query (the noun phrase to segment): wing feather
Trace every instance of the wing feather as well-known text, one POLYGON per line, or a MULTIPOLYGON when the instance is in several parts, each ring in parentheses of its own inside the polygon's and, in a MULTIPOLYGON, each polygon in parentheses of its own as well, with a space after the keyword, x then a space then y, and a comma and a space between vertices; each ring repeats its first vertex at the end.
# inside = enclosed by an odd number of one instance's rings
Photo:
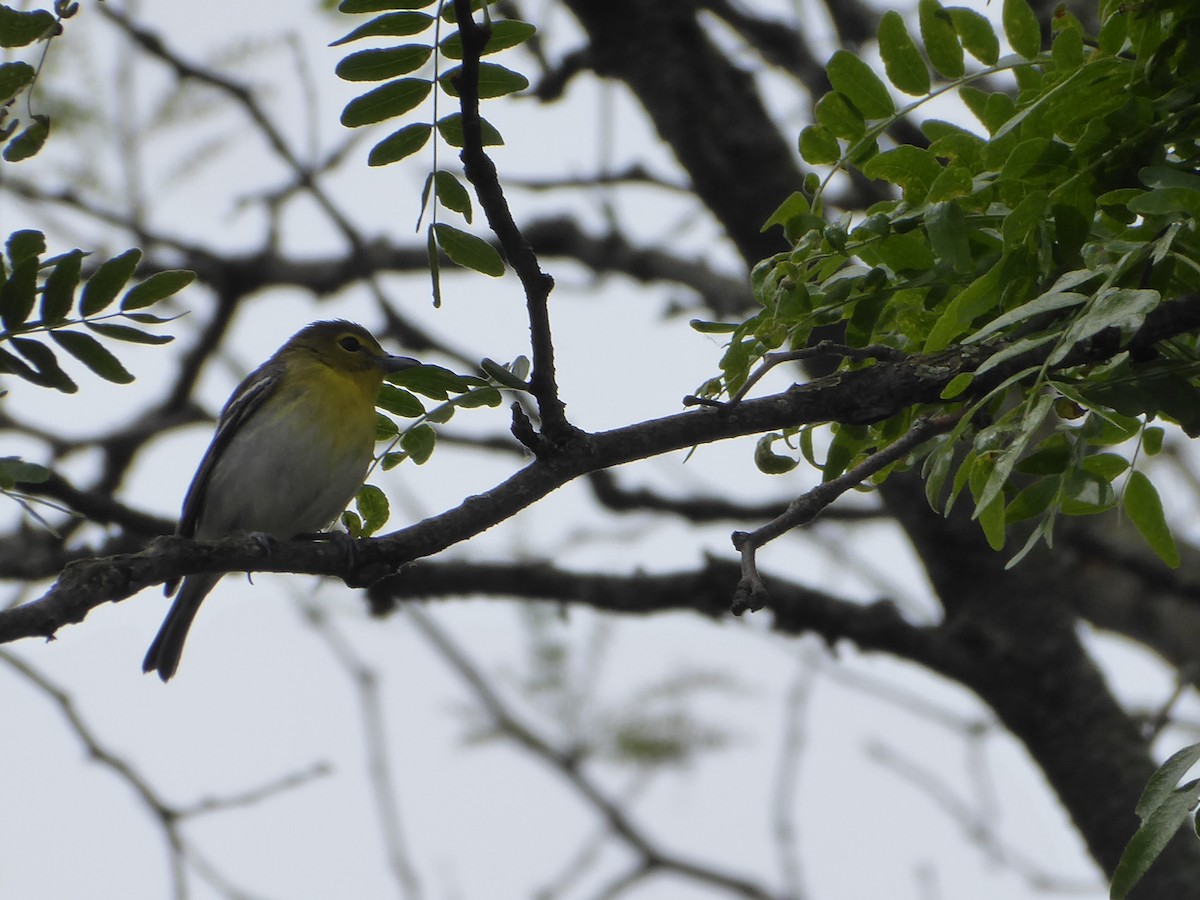
POLYGON ((193 538, 213 470, 224 451, 245 422, 276 390, 280 382, 280 371, 268 363, 253 372, 239 385, 221 413, 214 435, 189 488, 184 503, 176 534, 193 538))

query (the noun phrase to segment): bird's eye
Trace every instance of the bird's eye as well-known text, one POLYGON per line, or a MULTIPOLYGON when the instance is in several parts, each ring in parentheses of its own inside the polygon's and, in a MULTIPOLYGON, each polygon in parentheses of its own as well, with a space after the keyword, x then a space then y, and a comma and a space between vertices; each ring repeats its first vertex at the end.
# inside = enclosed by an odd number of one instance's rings
POLYGON ((340 346, 344 349, 350 352, 356 352, 362 348, 361 342, 355 337, 351 335, 348 335, 341 338, 339 341, 340 346))

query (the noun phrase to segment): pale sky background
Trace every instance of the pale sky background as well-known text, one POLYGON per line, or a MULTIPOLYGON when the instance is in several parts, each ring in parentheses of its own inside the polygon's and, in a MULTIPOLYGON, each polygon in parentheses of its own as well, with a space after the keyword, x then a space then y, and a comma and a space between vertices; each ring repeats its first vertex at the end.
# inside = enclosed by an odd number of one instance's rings
MULTIPOLYGON (((156 589, 99 610, 49 644, 28 641, 11 649, 67 692, 102 744, 132 763, 166 800, 183 805, 240 793, 325 762, 332 773, 251 807, 201 816, 184 827, 206 860, 249 896, 303 900, 395 897, 365 770, 361 715, 352 685, 324 642, 304 621, 296 601, 312 595, 363 663, 378 669, 398 805, 410 852, 428 898, 520 898, 552 880, 600 825, 557 774, 504 744, 463 745, 465 689, 403 615, 370 621, 359 594, 301 577, 230 575, 212 595, 194 627, 178 677, 166 686, 140 672, 140 661, 168 605, 156 589)), ((698 704, 706 720, 729 730, 735 741, 682 773, 660 776, 633 807, 635 819, 663 848, 780 887, 770 816, 787 696, 799 668, 808 689, 799 783, 793 802, 805 887, 812 900, 855 898, 1012 900, 1043 895, 965 838, 962 828, 921 791, 879 762, 879 746, 938 775, 965 803, 976 804, 975 756, 959 733, 859 686, 902 691, 968 723, 988 716, 974 697, 908 665, 843 649, 836 660, 814 639, 786 641, 769 634, 766 616, 716 625, 689 614, 615 620, 597 695, 609 704, 683 670, 725 671, 740 687, 698 704)), ((88 759, 57 708, 1 663, 0 702, 7 724, 0 759, 0 898, 165 898, 171 888, 162 836, 125 783, 88 759)), ((558 282, 552 304, 562 392, 576 425, 599 430, 678 411, 682 397, 715 371, 720 345, 662 312, 677 293, 612 279, 598 285, 579 267, 543 260, 558 282)), ((360 88, 337 81, 332 68, 347 49, 325 46, 354 25, 314 13, 309 3, 260 4, 214 0, 198 6, 145 1, 137 12, 180 53, 265 88, 268 113, 301 145, 311 127, 325 150, 340 140, 339 111, 360 88), (283 9, 320 101, 310 122, 290 49, 275 38, 283 9)), ((170 129, 149 142, 139 166, 155 226, 219 249, 258 247, 262 216, 236 209, 238 197, 282 183, 284 174, 235 112, 170 129), (201 139, 221 141, 221 152, 187 179, 162 186, 201 139)), ((442 559, 498 560, 550 554, 560 565, 625 572, 693 567, 707 552, 731 558, 730 524, 704 528, 596 515, 585 487, 574 484, 442 559)), ((503 179, 594 172, 607 120, 612 167, 636 160, 674 179, 675 166, 627 95, 580 78, 558 106, 492 100, 484 111, 508 141, 494 156, 503 179)), ((766 570, 865 601, 890 593, 918 618, 934 614, 927 587, 893 528, 826 525, 766 548, 766 570)), ((993 729, 977 748, 985 765, 990 826, 1036 870, 1089 888, 1076 896, 1101 899, 1107 890, 1042 779, 1013 740, 993 729)), ((192 314, 170 327, 179 340, 163 348, 120 348, 137 383, 116 388, 80 374, 81 393, 67 398, 15 382, 7 400, 15 414, 82 435, 111 429, 158 395, 159 381, 211 312, 211 297, 194 287, 178 300, 192 314)), ((386 278, 385 288, 404 311, 457 347, 502 361, 529 351, 517 279, 446 274, 444 309, 433 310, 423 276, 386 278)), ((336 315, 378 324, 364 290, 354 289, 320 303, 296 291, 258 296, 237 316, 228 360, 204 370, 201 398, 215 412, 241 377, 307 321, 336 315)), ((680 490, 703 485, 749 499, 795 494, 815 480, 810 472, 774 479, 756 473, 747 440, 629 466, 620 477, 680 490)), ((429 152, 401 166, 366 168, 367 141, 328 187, 365 232, 410 238, 429 152)), ((394 527, 446 508, 504 478, 512 462, 479 460, 444 446, 425 467, 404 466, 375 480, 392 497, 394 527)), ((521 609, 492 600, 464 600, 427 607, 486 672, 512 672, 522 665, 521 609)), ((662 192, 634 190, 612 195, 618 221, 632 236, 653 242, 682 229, 695 257, 736 272, 734 253, 687 203, 662 192)), ((173 518, 209 436, 205 425, 155 441, 130 475, 123 497, 136 507, 173 518)), ((87 1, 52 50, 55 76, 77 78, 110 115, 119 100, 110 75, 122 45, 87 1)), ((1122 699, 1157 707, 1173 688, 1167 671, 1129 644, 1092 639, 1122 699)), ((50 219, 6 198, 0 204, 0 233, 50 222, 52 252, 79 244, 112 253, 135 243, 55 211, 50 219)), ((285 220, 284 245, 294 253, 337 253, 343 246, 312 203, 296 202, 285 220)), ((160 66, 139 62, 132 74, 140 100, 118 112, 134 123, 151 112, 168 82, 160 66)), ((18 174, 40 179, 80 162, 70 136, 60 135, 18 174)), ((572 20, 550 3, 526 5, 555 52, 576 44, 572 20)), ((658 877, 627 893, 632 899, 717 897, 692 883, 658 877)), ((563 206, 563 195, 508 190, 520 222, 563 206)), ((452 427, 484 435, 507 429, 504 409, 460 412, 452 427)), ((612 849, 569 897, 590 897, 629 860, 612 849)), ((577 608, 557 627, 575 647, 587 646, 600 617, 577 608)), ((797 131, 810 100, 780 80, 772 101, 797 131)), ((591 224, 602 222, 597 195, 575 192, 568 202, 591 224)), ((597 765, 595 778, 617 796, 629 782, 628 774, 597 765)), ((77 458, 66 473, 84 482, 93 459, 77 458)), ((100 146, 95 164, 112 173, 115 149, 100 146)), ((503 62, 533 72, 528 58, 510 52, 503 62)), ((7 438, 3 453, 39 453, 7 438)), ((217 896, 193 876, 193 898, 217 896)), ((783 0, 769 7, 790 19, 797 11, 783 0)))

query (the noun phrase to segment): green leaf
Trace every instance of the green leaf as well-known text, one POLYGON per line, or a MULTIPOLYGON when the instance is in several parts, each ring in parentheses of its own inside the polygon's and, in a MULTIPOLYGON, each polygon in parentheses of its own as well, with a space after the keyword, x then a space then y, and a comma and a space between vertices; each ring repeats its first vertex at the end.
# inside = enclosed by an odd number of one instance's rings
POLYGON ((960 43, 953 21, 948 13, 937 0, 919 0, 918 9, 920 30, 926 51, 935 69, 944 76, 951 79, 960 78, 964 73, 963 47, 960 43))
POLYGON ((833 88, 843 94, 853 103, 866 119, 881 119, 892 115, 895 110, 894 103, 885 84, 866 63, 848 50, 838 50, 826 66, 827 75, 833 88))
POLYGON ((1171 568, 1178 568, 1180 564, 1180 554, 1165 518, 1164 512, 1159 494, 1150 479, 1143 472, 1135 470, 1130 476, 1124 495, 1124 509, 1135 526, 1157 555, 1171 568))
POLYGON ((795 191, 781 203, 763 225, 760 231, 765 232, 776 225, 787 227, 788 223, 802 216, 810 214, 811 206, 806 196, 801 191, 795 191))
POLYGON ((385 138, 374 146, 368 156, 368 165, 374 167, 391 164, 412 155, 424 147, 432 132, 433 126, 427 123, 415 123, 404 127, 385 138))
POLYGON ((865 119, 855 106, 843 95, 835 91, 831 91, 822 96, 814 106, 814 116, 816 124, 824 127, 835 136, 851 141, 861 138, 865 132, 865 119))
POLYGON ((336 69, 336 74, 344 80, 355 82, 369 82, 382 81, 412 72, 423 66, 432 54, 432 47, 418 44, 408 44, 389 48, 370 49, 354 53, 341 60, 336 69))
POLYGON ((434 173, 434 183, 437 200, 446 208, 463 215, 469 225, 472 220, 472 206, 470 196, 466 188, 455 175, 446 171, 440 170, 434 173))
POLYGON ((1165 433, 1164 429, 1157 426, 1145 428, 1142 435, 1142 447, 1147 456, 1153 456, 1157 455, 1161 452, 1165 433))
POLYGON ((375 441, 378 442, 386 441, 391 442, 400 434, 399 426, 391 419, 377 410, 375 416, 375 441))
POLYGON ((910 145, 901 145, 874 156, 861 167, 862 172, 869 178, 885 180, 898 185, 903 189, 906 200, 914 204, 925 199, 934 181, 942 170, 934 157, 926 150, 910 145))
POLYGON ((4 160, 11 162, 18 162, 33 157, 41 150, 49 134, 50 124, 49 116, 41 115, 34 115, 32 123, 9 142, 2 153, 4 160))
POLYGON ((481 370, 490 378, 502 386, 515 390, 528 391, 529 385, 523 378, 507 366, 499 364, 488 358, 484 358, 480 364, 481 370))
POLYGON ((58 31, 58 26, 55 16, 44 10, 18 11, 0 3, 0 47, 11 48, 26 46, 41 38, 50 36, 58 31))
POLYGON ((36 230, 19 230, 11 234, 6 242, 6 250, 9 261, 14 265, 18 264, 27 259, 38 257, 46 251, 45 235, 41 232, 36 230))
POLYGON ((1116 495, 1109 481, 1093 473, 1083 470, 1078 470, 1067 474, 1063 487, 1062 511, 1068 515, 1090 515, 1108 510, 1116 504, 1116 495))
POLYGON ((987 540, 990 547, 996 551, 1002 550, 1006 540, 1006 509, 1003 494, 999 494, 985 506, 981 509, 977 508, 975 514, 987 540))
POLYGON ((957 397, 970 386, 974 378, 974 373, 968 372, 964 372, 955 376, 940 393, 940 398, 944 400, 951 400, 957 397))
POLYGON ((1048 393, 1041 393, 1027 406, 1022 416, 1019 430, 1011 442, 995 460, 989 471, 987 480, 977 494, 977 506, 976 515, 980 515, 979 507, 988 508, 994 500, 1003 498, 1003 492, 1013 469, 1053 406, 1053 396, 1048 393))
POLYGON ((878 28, 879 49, 888 78, 896 88, 910 95, 923 96, 929 93, 931 86, 930 76, 924 60, 908 32, 902 16, 896 10, 888 10, 881 17, 878 28))
POLYGON ((81 250, 73 250, 61 257, 47 278, 43 290, 41 304, 41 317, 43 322, 49 325, 63 321, 73 306, 75 291, 80 281, 82 259, 84 255, 81 250))
POLYGON ((1060 479, 1056 477, 1039 479, 1019 492, 1005 509, 1005 521, 1007 525, 1037 517, 1045 513, 1057 496, 1060 486, 1060 479))
MULTIPOLYGON (((28 379, 38 384, 55 388, 65 393, 75 393, 78 389, 74 382, 61 368, 53 351, 48 347, 32 339, 13 337, 10 342, 24 357, 32 362, 36 368, 33 378, 28 379)), ((26 373, 15 372, 28 378, 28 368, 26 373)), ((52 332, 52 336, 56 336, 57 332, 52 332)))
POLYGON ((1146 166, 1138 171, 1138 177, 1149 188, 1185 187, 1200 190, 1200 175, 1174 166, 1146 166))
POLYGON ((952 7, 947 10, 949 14, 965 50, 981 62, 988 66, 995 65, 999 58, 999 40, 989 20, 977 11, 964 7, 952 7))
POLYGON ((356 539, 363 536, 363 527, 361 517, 356 513, 350 510, 345 510, 341 515, 341 521, 347 533, 351 537, 356 539))
POLYGON ((1200 190, 1190 187, 1175 186, 1161 188, 1138 194, 1129 200, 1127 207, 1130 211, 1140 215, 1169 215, 1177 213, 1183 213, 1196 220, 1200 220, 1200 190))
POLYGON ((1009 43, 1018 54, 1027 59, 1034 59, 1041 50, 1041 35, 1040 26, 1036 15, 1025 0, 1004 0, 1001 17, 1004 30, 1009 43))
POLYGON ((822 125, 812 125, 804 128, 800 133, 798 148, 803 160, 811 165, 836 164, 841 157, 841 148, 837 139, 831 131, 822 125))
POLYGON ((130 326, 116 323, 100 322, 86 322, 87 327, 98 334, 111 339, 131 343, 150 345, 160 345, 168 343, 174 340, 173 336, 169 335, 152 334, 130 326))
POLYGON ((85 285, 80 300, 80 310, 82 315, 86 317, 101 311, 113 302, 120 291, 133 275, 142 255, 139 249, 133 248, 101 264, 85 285))
POLYGON ((1160 305, 1161 297, 1158 291, 1121 288, 1107 290, 1096 297, 1065 333, 1059 345, 1049 359, 1051 365, 1061 362, 1071 351, 1075 345, 1110 327, 1118 328, 1126 338, 1141 326, 1149 312, 1160 305))
POLYGON ((18 329, 27 321, 36 301, 37 285, 38 261, 36 257, 28 257, 14 267, 8 278, 0 288, 0 319, 5 329, 12 331, 18 329))
MULTIPOLYGON (((478 95, 479 99, 488 99, 502 96, 525 90, 529 85, 529 81, 524 75, 499 65, 485 62, 479 64, 478 95)), ((462 67, 455 67, 440 77, 439 84, 446 93, 454 98, 459 96, 456 82, 462 71, 462 67)))
POLYGON ((187 270, 167 270, 152 275, 128 290, 121 300, 120 309, 126 312, 146 308, 178 292, 193 282, 196 276, 194 272, 187 270))
POLYGON ((377 401, 377 406, 393 414, 406 418, 416 418, 422 416, 425 412, 424 406, 416 396, 407 390, 403 390, 389 383, 383 383, 377 401))
POLYGON ((1193 781, 1170 793, 1146 819, 1128 843, 1114 873, 1110 888, 1110 900, 1123 900, 1147 871, 1188 817, 1200 794, 1200 783, 1193 781))
POLYGON ((417 12, 398 12, 380 16, 365 23, 352 31, 344 37, 334 42, 329 46, 339 46, 365 37, 384 36, 407 36, 417 34, 425 30, 433 21, 433 17, 429 14, 417 12))
POLYGON ((483 239, 443 223, 436 223, 433 227, 439 246, 451 260, 460 265, 493 277, 498 277, 504 275, 505 267, 503 259, 494 247, 483 239))
POLYGON ((1140 820, 1144 822, 1174 793, 1179 782, 1200 759, 1200 742, 1183 748, 1171 755, 1155 772, 1146 784, 1135 810, 1140 820))
POLYGON ((17 482, 40 483, 47 481, 51 474, 50 470, 40 465, 28 462, 14 456, 0 458, 0 490, 11 490, 17 482))
POLYGON ((1047 292, 995 318, 963 340, 964 344, 976 343, 1002 329, 1041 314, 1080 305, 1088 300, 1087 295, 1070 291, 1061 293, 1047 292))
MULTIPOLYGON (((483 50, 482 55, 490 55, 523 43, 535 34, 537 29, 532 24, 517 20, 493 20, 491 24, 491 33, 488 41, 483 50)), ((462 59, 462 42, 460 33, 456 31, 441 42, 440 48, 444 56, 451 59, 462 59)))
POLYGON ((974 259, 971 253, 969 239, 970 229, 960 206, 953 202, 934 203, 926 216, 926 228, 932 249, 936 255, 950 263, 955 272, 966 275, 974 271, 974 259))
POLYGON ((418 466, 429 460, 436 443, 436 433, 433 428, 425 424, 421 424, 405 432, 401 439, 401 447, 418 466))
POLYGON ((384 492, 376 486, 365 483, 356 496, 356 508, 362 520, 361 532, 364 537, 372 535, 381 527, 386 524, 390 516, 390 504, 384 492))
POLYGON ((341 124, 352 128, 374 123, 405 114, 421 103, 430 93, 433 84, 428 80, 415 78, 403 78, 385 84, 351 101, 346 105, 341 116, 341 124))
POLYGON ((390 10, 404 10, 421 9, 433 5, 436 0, 342 0, 338 7, 340 12, 347 14, 360 14, 390 10))
POLYGON ((488 386, 473 389, 464 394, 456 401, 456 405, 463 409, 476 408, 484 406, 497 407, 503 402, 503 396, 496 388, 488 386))
POLYGON ((450 393, 463 393, 471 388, 472 382, 446 368, 434 365, 424 365, 389 375, 388 382, 406 387, 427 397, 442 401, 447 400, 450 393))
POLYGON ((1101 453, 1088 456, 1082 461, 1082 467, 1085 471, 1089 471, 1110 482, 1129 468, 1130 464, 1126 458, 1116 453, 1101 453))
POLYGON ((23 62, 0 63, 0 106, 2 106, 32 84, 36 77, 36 72, 31 66, 23 62))
POLYGON ((961 291, 947 306, 930 331, 924 347, 924 352, 932 352, 946 348, 955 338, 964 333, 976 317, 999 306, 1002 264, 997 263, 961 291))
MULTIPOLYGON (((461 113, 456 112, 439 119, 437 123, 438 130, 442 137, 450 146, 460 148, 464 146, 463 130, 461 113)), ((499 131, 486 120, 481 118, 482 146, 501 146, 505 143, 499 131)))
POLYGON ((1026 474, 1043 475, 1060 474, 1065 471, 1072 459, 1072 444, 1063 433, 1056 433, 1043 441, 1036 450, 1018 461, 1015 470, 1026 474))
POLYGON ((1081 30, 1075 27, 1068 27, 1059 33, 1052 43, 1052 55, 1057 69, 1065 74, 1072 72, 1080 67, 1084 61, 1084 53, 1083 38, 1081 30))
POLYGON ((434 231, 432 225, 427 229, 426 250, 427 262, 431 277, 432 300, 434 308, 441 308, 440 263, 440 256, 434 231))
POLYGON ((1044 223, 1048 196, 1044 189, 1029 192, 1004 219, 1001 229, 1005 251, 1010 253, 1022 246, 1033 237, 1044 223))
POLYGON ((51 337, 64 349, 90 369, 95 374, 108 381, 121 384, 131 383, 135 378, 124 367, 117 358, 94 338, 85 333, 65 330, 56 330, 51 332, 51 337))
POLYGON ((776 454, 772 449, 772 445, 784 437, 778 433, 773 433, 762 436, 757 442, 754 457, 755 465, 765 474, 784 474, 795 469, 799 461, 795 457, 776 454))
POLYGON ((1012 148, 1001 170, 1001 178, 1015 182, 1022 181, 1028 184, 1051 182, 1062 184, 1074 174, 1072 163, 1072 150, 1061 142, 1038 136, 1024 141, 1012 148))

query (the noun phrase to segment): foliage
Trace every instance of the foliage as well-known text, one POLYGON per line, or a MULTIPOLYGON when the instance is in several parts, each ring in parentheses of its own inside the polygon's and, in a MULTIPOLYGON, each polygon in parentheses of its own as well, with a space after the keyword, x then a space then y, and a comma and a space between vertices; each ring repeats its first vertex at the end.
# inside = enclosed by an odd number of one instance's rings
MULTIPOLYGON (((1061 8, 1054 18, 1052 48, 1043 53, 1038 22, 1024 0, 1005 0, 1002 19, 1005 36, 1016 53, 1004 56, 990 22, 972 10, 921 0, 918 17, 924 57, 899 13, 884 14, 877 32, 885 79, 855 55, 839 50, 826 67, 833 90, 816 101, 815 123, 800 134, 799 150, 808 163, 829 168, 782 204, 766 225, 782 227, 793 248, 761 262, 752 275, 760 312, 730 330, 720 375, 701 390, 710 396, 736 393, 768 352, 806 347, 815 329, 835 325, 849 346, 881 345, 914 355, 970 346, 987 351, 983 365, 953 381, 939 403, 870 425, 834 425, 824 461, 815 458, 811 427, 783 433, 829 481, 896 438, 920 415, 961 414, 957 427, 929 452, 923 464, 930 503, 947 511, 966 488, 991 546, 1003 548, 1009 525, 1030 520, 1033 530, 1013 564, 1041 540, 1050 543, 1056 516, 1098 513, 1120 505, 1160 557, 1172 566, 1179 562, 1156 489, 1134 464, 1160 447, 1162 433, 1155 420, 1176 423, 1190 436, 1200 435, 1196 335, 1175 338, 1136 358, 1124 347, 1150 313, 1166 301, 1200 292, 1200 179, 1197 148, 1200 75, 1195 37, 1200 11, 1188 3, 1102 3, 1099 35, 1086 34, 1079 20, 1061 8), (949 91, 983 123, 985 136, 937 118, 922 123, 928 146, 885 146, 892 124, 949 91), (851 170, 894 187, 896 198, 877 203, 857 219, 833 209, 837 189, 851 170), (1104 364, 1074 364, 1072 349, 1097 338, 1113 339, 1116 352, 1104 364), (888 85, 917 99, 898 109, 888 85), (1015 92, 1000 85, 1005 74, 1015 79, 1015 92), (1008 370, 1037 350, 1036 362, 1008 370)), ((767 443, 758 453, 768 472, 789 468, 767 443)))
POLYGON ((148 332, 137 326, 158 325, 170 320, 144 310, 187 286, 195 278, 191 271, 171 270, 156 273, 121 292, 132 278, 142 254, 133 248, 98 265, 86 280, 82 276, 83 251, 77 249, 45 259, 46 238, 40 231, 22 230, 8 236, 0 266, 0 371, 35 384, 73 394, 79 387, 61 367, 53 350, 41 339, 44 335, 103 379, 118 383, 130 383, 134 377, 98 338, 141 344, 162 344, 173 340, 171 336, 148 332))
MULTIPOLYGON (((136 271, 142 253, 134 248, 97 266, 86 280, 82 276, 84 252, 78 248, 43 260, 47 247, 44 233, 29 229, 9 234, 0 263, 0 374, 10 374, 36 385, 74 394, 79 388, 59 364, 56 354, 41 338, 45 336, 102 379, 125 384, 134 379, 117 357, 97 338, 144 344, 162 344, 173 338, 146 331, 139 326, 162 324, 170 319, 143 311, 188 285, 195 277, 193 272, 178 270, 160 271, 125 291, 116 310, 109 310, 136 271), (70 327, 84 325, 83 331, 70 327)), ((0 64, 0 155, 7 164, 33 158, 42 148, 50 132, 50 116, 33 112, 30 95, 42 63, 16 60, 0 64), (25 99, 25 118, 16 111, 19 99, 25 99)), ((40 9, 21 11, 0 3, 0 48, 21 48, 48 42, 62 32, 62 22, 78 13, 78 4, 67 0, 55 0, 54 13, 40 9)), ((51 475, 45 467, 14 457, 0 458, 0 492, 19 502, 28 513, 45 523, 30 504, 35 499, 15 489, 19 483, 44 483, 51 475)))
MULTIPOLYGON (((0 63, 0 145, 4 146, 0 154, 5 161, 17 162, 38 154, 49 134, 51 120, 46 114, 34 114, 28 98, 41 65, 39 59, 34 66, 24 59, 0 63), (23 96, 26 101, 26 114, 23 119, 16 111, 15 101, 23 96)), ((61 22, 75 15, 79 4, 68 0, 56 0, 53 13, 41 9, 21 11, 0 3, 0 47, 9 48, 27 47, 43 41, 48 42, 62 31, 61 22)))
MULTIPOLYGON (((388 443, 376 460, 384 471, 390 470, 407 459, 420 466, 429 459, 436 447, 437 433, 433 426, 448 422, 458 408, 497 407, 502 401, 501 390, 526 390, 529 362, 523 355, 505 366, 486 359, 481 366, 487 377, 463 376, 437 365, 424 365, 387 376, 389 381, 382 386, 377 402, 376 440, 388 443), (436 401, 437 405, 427 409, 418 395, 436 401), (403 428, 392 416, 412 420, 403 428)), ((356 498, 356 509, 344 511, 341 521, 352 537, 370 537, 389 521, 390 509, 386 496, 379 488, 368 484, 361 489, 356 498)))
POLYGON ((1178 751, 1161 766, 1147 784, 1136 810, 1141 825, 1127 846, 1113 876, 1110 894, 1111 900, 1122 900, 1138 882, 1177 831, 1193 812, 1200 801, 1200 779, 1194 779, 1176 787, 1178 780, 1200 760, 1200 744, 1194 744, 1178 751))
MULTIPOLYGON (((76 249, 45 259, 45 234, 35 230, 20 230, 8 236, 0 263, 0 374, 10 374, 36 385, 74 394, 79 387, 61 366, 53 349, 44 341, 45 337, 103 379, 117 383, 130 383, 134 377, 100 339, 141 344, 163 344, 173 337, 142 329, 170 321, 145 310, 191 283, 195 273, 173 269, 156 273, 121 293, 135 272, 142 253, 133 248, 97 266, 88 278, 81 277, 85 252, 76 249)), ((19 502, 28 512, 40 519, 29 504, 31 498, 13 490, 19 482, 44 482, 51 475, 45 467, 15 457, 0 458, 0 492, 19 502)))
MULTIPOLYGON (((457 264, 494 277, 502 276, 505 265, 498 252, 486 240, 439 220, 441 209, 458 214, 470 225, 473 215, 470 195, 457 175, 439 166, 439 143, 463 147, 461 112, 439 113, 440 97, 458 98, 459 65, 444 66, 462 58, 462 39, 457 29, 453 0, 342 0, 338 8, 344 13, 357 14, 383 12, 351 31, 333 46, 371 38, 412 37, 432 32, 432 41, 406 43, 357 51, 341 60, 336 73, 349 82, 386 82, 349 102, 342 113, 342 125, 354 128, 404 117, 431 98, 431 117, 407 124, 375 144, 368 157, 370 166, 395 164, 423 149, 433 136, 433 162, 422 192, 422 218, 427 210, 431 216, 426 235, 435 305, 440 303, 439 250, 457 264), (437 4, 436 13, 422 11, 437 4)), ((489 1, 476 0, 471 8, 482 8, 490 37, 482 53, 490 55, 518 45, 533 35, 535 28, 524 21, 491 19, 489 1)), ((481 62, 477 90, 481 100, 521 91, 529 85, 525 76, 492 62, 481 62)), ((483 120, 484 145, 503 144, 499 131, 483 120)))

